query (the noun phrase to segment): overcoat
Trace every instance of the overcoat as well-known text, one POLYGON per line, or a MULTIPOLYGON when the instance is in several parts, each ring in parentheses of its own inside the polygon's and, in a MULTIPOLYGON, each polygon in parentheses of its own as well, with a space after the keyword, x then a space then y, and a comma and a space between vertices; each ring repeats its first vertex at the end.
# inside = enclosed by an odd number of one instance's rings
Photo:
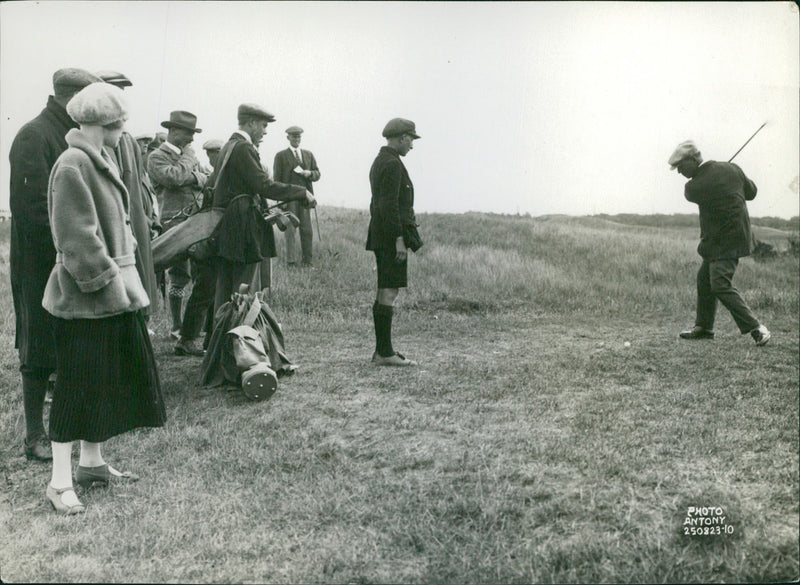
POLYGON ((707 161, 699 166, 694 176, 685 184, 685 198, 699 206, 699 216, 701 232, 701 240, 698 247, 698 252, 705 260, 733 259, 750 255, 753 245, 750 222, 746 201, 753 200, 757 193, 757 187, 743 172, 738 165, 725 162, 707 161))
POLYGON ((52 318, 42 306, 42 299, 47 281, 55 261, 56 254, 51 234, 47 208, 47 191, 50 172, 57 159, 67 148, 65 137, 68 130, 79 127, 69 116, 64 108, 50 96, 45 107, 39 115, 21 128, 12 143, 9 155, 10 165, 10 185, 9 202, 12 215, 10 230, 10 277, 16 321, 15 345, 18 349, 21 368, 39 368, 55 371, 55 351, 52 333, 52 318))
POLYGON ((372 165, 369 176, 372 196, 370 207, 370 220, 366 247, 367 251, 383 248, 394 249, 396 239, 404 235, 404 228, 417 225, 413 207, 414 201, 414 189, 408 173, 397 152, 388 146, 383 146, 372 165))
POLYGON ((57 257, 46 287, 42 304, 54 316, 65 319, 84 319, 103 318, 141 309, 150 304, 135 265, 136 241, 131 228, 129 212, 130 204, 128 192, 106 150, 99 150, 76 128, 65 136, 69 147, 58 159, 51 173, 48 191, 48 210, 57 257))
POLYGON ((244 257, 250 242, 257 242, 260 256, 264 258, 276 257, 276 251, 273 231, 272 227, 254 221, 253 213, 254 197, 236 197, 247 194, 255 196, 264 211, 267 207, 267 199, 283 201, 294 200, 305 200, 305 187, 289 185, 271 180, 261 164, 258 151, 252 143, 239 132, 235 132, 221 149, 219 157, 221 165, 214 191, 214 207, 226 209, 225 214, 215 232, 217 254, 226 260, 245 264, 252 263, 251 259, 244 257))
POLYGON ((282 183, 297 185, 301 186, 313 193, 313 183, 319 180, 321 176, 315 157, 311 151, 300 149, 302 161, 299 165, 305 170, 311 171, 311 175, 308 178, 292 171, 298 166, 298 162, 292 150, 288 148, 276 153, 274 160, 273 171, 275 180, 282 183))
POLYGON ((136 251, 136 266, 141 280, 152 303, 158 297, 158 285, 154 267, 151 239, 152 230, 159 226, 157 215, 153 205, 153 197, 139 146, 134 137, 127 132, 123 132, 118 146, 113 152, 121 178, 129 194, 131 227, 137 242, 136 251))

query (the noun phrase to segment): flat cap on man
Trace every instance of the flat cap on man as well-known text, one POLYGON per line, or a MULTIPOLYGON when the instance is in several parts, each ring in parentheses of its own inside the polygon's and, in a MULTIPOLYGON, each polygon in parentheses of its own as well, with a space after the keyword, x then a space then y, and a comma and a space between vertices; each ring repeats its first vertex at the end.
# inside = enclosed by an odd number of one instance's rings
POLYGON ((223 145, 223 141, 216 139, 212 139, 205 142, 202 146, 203 149, 207 151, 220 150, 223 145))
POLYGON ((239 105, 237 112, 238 119, 245 117, 252 117, 266 120, 268 122, 273 122, 277 119, 272 114, 260 106, 252 103, 248 103, 239 105))
POLYGON ((97 82, 89 85, 78 92, 66 105, 67 112, 73 120, 79 124, 96 125, 103 126, 127 119, 127 106, 123 97, 123 91, 116 86, 103 82, 97 82))
POLYGON ((387 123, 382 133, 384 137, 388 138, 405 134, 409 134, 416 139, 422 138, 415 132, 415 122, 401 118, 394 118, 387 123))
POLYGON ((297 126, 290 126, 290 127, 286 129, 286 134, 289 135, 298 135, 303 133, 304 131, 301 127, 297 126))
POLYGON ((119 72, 108 70, 97 71, 97 75, 104 81, 121 88, 132 86, 132 82, 123 74, 119 72))
POLYGON ((135 136, 135 140, 139 141, 144 140, 152 141, 153 137, 153 134, 143 133, 145 134, 139 134, 135 136))
POLYGON ((681 142, 670 157, 668 163, 673 171, 676 168, 680 162, 687 158, 698 158, 701 154, 695 144, 692 140, 681 142))
POLYGON ((196 127, 197 117, 193 114, 187 111, 174 111, 170 113, 170 119, 161 123, 161 126, 169 129, 175 127, 185 129, 197 133, 203 132, 202 130, 196 127))
POLYGON ((53 76, 53 84, 54 88, 70 88, 81 89, 92 83, 103 81, 102 79, 89 71, 78 68, 64 68, 56 71, 53 76))

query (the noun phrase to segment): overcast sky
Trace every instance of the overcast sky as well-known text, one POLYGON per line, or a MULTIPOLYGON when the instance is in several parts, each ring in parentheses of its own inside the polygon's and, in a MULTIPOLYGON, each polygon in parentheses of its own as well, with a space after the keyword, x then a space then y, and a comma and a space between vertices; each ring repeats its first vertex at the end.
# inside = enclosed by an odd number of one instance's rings
POLYGON ((366 209, 369 203, 368 169, 383 141, 380 130, 392 116, 413 119, 422 138, 404 160, 415 185, 417 212, 569 213, 696 213, 697 207, 683 200, 683 179, 665 163, 678 142, 694 138, 706 159, 727 160, 765 120, 768 124, 735 160, 760 187, 757 199, 749 204, 751 216, 798 216, 797 178, 800 155, 798 12, 794 2, 671 3, 573 2, 456 3, 268 2, 53 2, 0 2, 0 209, 8 207, 8 150, 18 127, 38 114, 52 91, 52 72, 63 67, 118 70, 135 84, 125 90, 131 111, 127 129, 134 134, 157 131, 173 109, 189 110, 199 117, 195 148, 205 163, 200 144, 210 138, 227 139, 236 127, 236 108, 242 102, 258 102, 277 117, 260 148, 262 160, 271 167, 275 152, 288 146, 284 131, 290 124, 304 127, 303 146, 315 153, 323 176, 315 188, 320 203, 366 209))

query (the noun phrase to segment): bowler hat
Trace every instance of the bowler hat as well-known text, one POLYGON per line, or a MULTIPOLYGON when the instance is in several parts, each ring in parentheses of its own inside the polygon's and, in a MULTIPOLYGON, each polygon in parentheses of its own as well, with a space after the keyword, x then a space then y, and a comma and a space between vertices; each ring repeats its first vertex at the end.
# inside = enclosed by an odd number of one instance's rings
POLYGON ((54 90, 72 88, 77 89, 81 89, 92 83, 103 81, 100 77, 86 70, 78 68, 64 68, 56 71, 53 76, 53 82, 54 90))
POLYGON ((102 70, 97 72, 97 75, 104 81, 121 88, 132 86, 132 82, 123 74, 119 72, 108 70, 102 70))
POLYGON ((290 127, 286 129, 286 134, 290 135, 297 134, 301 134, 305 131, 304 130, 298 126, 290 126, 290 127))
POLYGON ((670 157, 668 163, 673 170, 677 167, 679 163, 688 158, 698 158, 702 155, 692 140, 688 140, 678 145, 678 146, 670 157))
POLYGON ((277 119, 273 115, 260 106, 252 103, 247 103, 239 105, 237 112, 238 119, 241 120, 242 118, 251 117, 262 119, 268 122, 273 122, 277 119))
POLYGON ((175 127, 189 130, 195 133, 199 133, 203 131, 196 127, 197 117, 189 112, 185 111, 174 111, 170 113, 170 119, 161 123, 161 126, 169 129, 175 127))
POLYGON ((387 123, 382 133, 384 137, 388 138, 404 134, 408 134, 417 139, 422 138, 415 132, 415 123, 409 120, 401 118, 394 118, 387 123))

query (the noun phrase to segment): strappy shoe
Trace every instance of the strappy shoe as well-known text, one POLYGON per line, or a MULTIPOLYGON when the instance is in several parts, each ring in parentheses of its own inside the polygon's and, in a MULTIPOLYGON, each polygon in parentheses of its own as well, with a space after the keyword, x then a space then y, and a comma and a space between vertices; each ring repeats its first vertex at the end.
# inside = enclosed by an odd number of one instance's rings
POLYGON ((94 467, 90 467, 78 466, 75 475, 75 482, 86 490, 96 485, 100 487, 105 487, 110 483, 137 481, 139 476, 130 472, 112 472, 107 463, 102 465, 94 467))
POLYGON ((86 509, 84 505, 79 502, 73 505, 68 505, 63 502, 62 495, 63 494, 69 491, 75 491, 71 485, 63 488, 57 489, 48 484, 46 491, 46 497, 55 511, 60 514, 65 515, 74 515, 84 513, 86 509))

